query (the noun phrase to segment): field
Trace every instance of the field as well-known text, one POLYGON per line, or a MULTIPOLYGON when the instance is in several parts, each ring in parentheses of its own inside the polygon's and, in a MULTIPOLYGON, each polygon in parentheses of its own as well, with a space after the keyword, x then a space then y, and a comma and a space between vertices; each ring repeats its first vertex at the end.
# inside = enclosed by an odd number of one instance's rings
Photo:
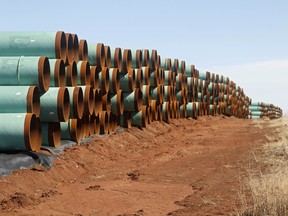
MULTIPOLYGON (((8 176, 0 178, 0 203, 1 215, 75 215, 79 216, 98 215, 127 215, 221 215, 263 215, 261 211, 269 201, 264 196, 265 192, 279 195, 278 187, 273 189, 271 181, 276 182, 275 178, 267 179, 271 177, 282 173, 281 183, 285 177, 282 171, 285 164, 286 152, 285 120, 246 120, 222 116, 213 117, 209 116, 201 117, 197 120, 189 119, 173 119, 169 124, 162 122, 154 122, 146 128, 141 129, 135 128, 121 130, 109 137, 101 136, 94 137, 90 142, 67 149, 55 160, 52 169, 47 170, 40 166, 36 166, 29 170, 19 170, 8 176)), ((281 205, 287 201, 285 190, 281 200, 274 200, 274 206, 281 204, 280 210, 286 214, 286 206, 281 205)), ((285 183, 282 187, 288 189, 285 183)), ((265 213, 269 211, 268 206, 265 213)))

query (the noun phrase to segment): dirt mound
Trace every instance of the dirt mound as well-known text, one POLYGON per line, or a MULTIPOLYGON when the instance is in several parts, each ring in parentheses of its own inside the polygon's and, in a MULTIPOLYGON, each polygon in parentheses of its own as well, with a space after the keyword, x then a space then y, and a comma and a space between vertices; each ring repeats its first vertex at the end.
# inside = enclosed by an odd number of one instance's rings
POLYGON ((189 119, 173 119, 170 124, 162 122, 153 122, 149 127, 142 129, 135 128, 125 129, 123 133, 114 134, 109 137, 94 137, 91 142, 68 149, 54 161, 54 167, 50 170, 35 169, 29 170, 20 170, 9 176, 0 178, 1 215, 45 215, 164 215, 225 215, 237 212, 239 201, 237 193, 242 177, 246 175, 246 168, 253 165, 251 151, 267 140, 265 134, 274 133, 276 126, 269 126, 269 120, 256 121, 239 119, 233 117, 229 118, 222 116, 212 117, 206 116, 197 120, 189 119))

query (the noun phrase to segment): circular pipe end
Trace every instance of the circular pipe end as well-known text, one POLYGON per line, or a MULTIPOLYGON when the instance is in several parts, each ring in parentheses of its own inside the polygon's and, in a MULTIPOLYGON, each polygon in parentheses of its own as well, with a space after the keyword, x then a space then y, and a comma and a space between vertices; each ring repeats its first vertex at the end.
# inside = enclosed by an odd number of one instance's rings
POLYGON ((88 61, 83 61, 81 62, 80 73, 79 71, 80 75, 81 85, 90 85, 91 81, 90 69, 90 65, 88 61))
POLYGON ((68 120, 70 113, 70 106, 69 93, 67 88, 65 87, 60 87, 58 92, 57 103, 58 118, 60 122, 66 122, 68 120))
POLYGON ((104 44, 102 43, 98 43, 96 47, 96 66, 99 66, 101 68, 105 67, 105 53, 104 44))
POLYGON ((109 125, 108 113, 105 111, 101 111, 100 116, 100 134, 108 134, 109 130, 109 126, 108 123, 109 125))
POLYGON ((54 80, 55 86, 60 87, 64 87, 66 83, 66 79, 65 66, 64 61, 61 59, 57 59, 54 67, 54 80))
POLYGON ((41 127, 40 119, 36 117, 36 115, 31 113, 27 113, 24 120, 24 139, 25 145, 27 150, 35 151, 39 151, 41 147, 42 138, 41 127))
POLYGON ((73 58, 73 60, 77 62, 79 61, 79 40, 77 34, 72 34, 73 44, 73 55, 74 53, 73 58))
POLYGON ((73 61, 74 57, 74 47, 72 35, 69 33, 65 33, 66 41, 66 57, 65 62, 67 65, 73 61))
POLYGON ((137 111, 141 110, 142 104, 142 100, 143 96, 142 91, 138 88, 135 89, 134 100, 134 110, 137 111))
POLYGON ((42 56, 39 58, 38 65, 38 76, 39 88, 40 90, 45 92, 48 91, 48 90, 50 86, 50 66, 48 58, 44 56, 42 56))
POLYGON ((74 60, 70 65, 66 66, 66 82, 67 86, 77 86, 77 64, 74 60))
POLYGON ((73 110, 74 114, 73 112, 75 118, 81 119, 83 117, 84 111, 84 100, 82 88, 78 87, 75 87, 73 93, 73 110))
POLYGON ((85 40, 80 40, 79 45, 79 60, 86 61, 88 61, 88 48, 87 41, 85 40))
POLYGON ((122 68, 121 72, 127 73, 130 68, 131 70, 132 66, 132 53, 130 49, 124 49, 123 54, 122 64, 122 68))
POLYGON ((82 121, 79 119, 71 119, 70 122, 70 130, 72 141, 77 142, 75 143, 80 143, 82 136, 82 121))
POLYGON ((105 58, 105 67, 111 68, 110 67, 111 61, 111 53, 110 46, 104 46, 105 58))
POLYGON ((48 126, 48 140, 49 146, 55 147, 59 147, 61 144, 61 131, 60 122, 50 122, 48 126))
POLYGON ((118 68, 120 70, 122 67, 122 52, 121 48, 115 48, 114 55, 114 68, 118 68))
POLYGON ((55 40, 55 53, 56 59, 63 59, 61 60, 66 61, 66 37, 64 32, 63 31, 59 31, 56 33, 55 40))
POLYGON ((121 115, 124 113, 124 97, 123 92, 122 90, 118 90, 117 93, 117 103, 116 101, 117 105, 117 109, 118 113, 116 114, 121 115))
POLYGON ((95 89, 98 89, 99 87, 99 74, 98 67, 96 66, 90 66, 90 75, 91 79, 90 82, 91 86, 95 89))
POLYGON ((27 96, 26 101, 27 99, 27 113, 34 113, 38 118, 40 115, 40 98, 39 91, 38 87, 34 86, 30 86, 28 90, 27 96))
POLYGON ((102 110, 102 93, 101 89, 95 89, 94 92, 94 115, 97 116, 102 110))
POLYGON ((89 85, 85 87, 84 96, 84 114, 87 115, 92 115, 94 111, 94 95, 93 88, 89 85))
POLYGON ((98 114, 95 118, 94 123, 94 130, 95 134, 100 134, 100 121, 99 116, 98 114))

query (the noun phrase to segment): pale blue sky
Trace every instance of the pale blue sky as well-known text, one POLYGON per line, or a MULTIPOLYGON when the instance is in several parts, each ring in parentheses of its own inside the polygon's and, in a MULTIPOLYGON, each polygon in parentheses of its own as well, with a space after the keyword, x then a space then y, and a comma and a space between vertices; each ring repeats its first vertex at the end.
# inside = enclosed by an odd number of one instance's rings
POLYGON ((124 48, 136 49, 141 48, 157 49, 162 58, 169 57, 183 59, 188 63, 195 64, 196 68, 208 70, 228 76, 238 84, 244 88, 245 92, 255 100, 273 103, 281 106, 287 113, 288 109, 286 90, 288 75, 288 1, 248 0, 235 1, 229 0, 204 0, 200 1, 192 0, 154 0, 139 1, 135 0, 107 1, 68 1, 2 0, 0 17, 1 19, 2 31, 54 31, 61 30, 78 34, 79 38, 83 38, 90 42, 102 42, 113 47, 118 46, 124 48))

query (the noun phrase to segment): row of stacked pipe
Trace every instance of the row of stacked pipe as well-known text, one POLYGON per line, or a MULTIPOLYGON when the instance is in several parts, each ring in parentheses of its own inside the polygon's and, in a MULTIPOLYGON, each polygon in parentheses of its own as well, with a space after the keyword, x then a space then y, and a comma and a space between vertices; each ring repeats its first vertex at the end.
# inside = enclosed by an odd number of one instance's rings
MULTIPOLYGON (((185 61, 167 58, 161 59, 156 50, 141 49, 137 50, 114 48, 107 46, 102 43, 88 43, 83 39, 79 40, 77 34, 58 32, 0 32, 0 85, 1 90, 0 105, 0 151, 30 150, 37 151, 43 146, 57 147, 61 145, 61 140, 71 140, 78 143, 82 140, 95 134, 105 134, 112 133, 120 127, 128 128, 132 126, 145 127, 153 121, 164 121, 168 123, 171 118, 193 118, 197 120, 197 116, 222 114, 242 118, 250 118, 256 113, 252 110, 251 99, 245 95, 243 90, 227 77, 208 72, 202 73, 192 65, 186 65, 185 61)), ((269 117, 277 118, 282 116, 282 111, 274 108, 275 112, 267 111, 269 117)), ((259 109, 259 116, 264 116, 265 109, 259 109)))
POLYGON ((281 108, 273 105, 274 104, 269 104, 261 102, 252 102, 249 106, 249 113, 248 118, 253 119, 259 119, 265 117, 269 118, 270 119, 276 119, 282 117, 283 114, 281 108))

